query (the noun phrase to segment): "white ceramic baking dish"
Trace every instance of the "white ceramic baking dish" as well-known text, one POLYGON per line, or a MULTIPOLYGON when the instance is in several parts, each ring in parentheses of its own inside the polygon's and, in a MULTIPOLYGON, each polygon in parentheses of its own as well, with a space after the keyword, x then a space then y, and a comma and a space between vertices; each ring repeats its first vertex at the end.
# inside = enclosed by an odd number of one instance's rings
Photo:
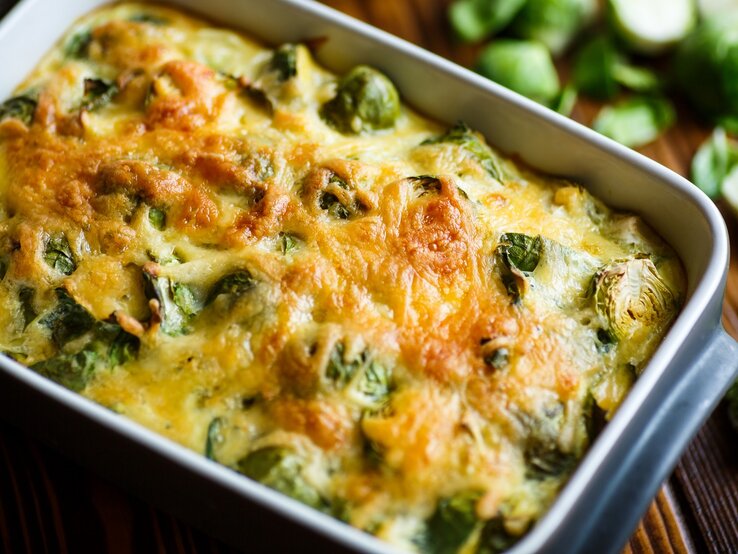
MULTIPOLYGON (((618 552, 694 433, 710 413, 738 372, 738 346, 724 332, 719 324, 728 257, 728 237, 722 217, 707 197, 685 180, 652 161, 460 67, 383 32, 308 0, 171 0, 176 4, 243 30, 272 44, 321 37, 329 39, 318 50, 318 60, 339 73, 361 62, 378 66, 394 80, 408 104, 446 124, 461 119, 483 132, 492 144, 544 171, 576 179, 610 205, 640 213, 676 250, 685 264, 689 282, 688 299, 678 319, 613 420, 606 427, 548 513, 511 552, 569 553, 586 552, 618 552)), ((333 551, 388 552, 393 548, 201 457, 41 377, 9 359, 0 359, 0 414, 129 489, 235 545, 251 551, 333 551)), ((7 96, 76 18, 103 4, 105 0, 24 0, 0 23, 0 99, 7 96)))

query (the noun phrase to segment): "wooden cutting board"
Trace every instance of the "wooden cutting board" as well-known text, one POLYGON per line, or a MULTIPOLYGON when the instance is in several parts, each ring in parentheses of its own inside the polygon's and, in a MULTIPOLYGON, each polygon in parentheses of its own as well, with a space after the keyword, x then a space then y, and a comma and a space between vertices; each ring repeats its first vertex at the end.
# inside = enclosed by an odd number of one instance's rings
MULTIPOLYGON (((0 553, 30 552, 67 553, 218 553, 231 551, 228 547, 141 501, 70 462, 36 441, 5 424, 0 422, 0 553)), ((730 429, 724 410, 719 409, 701 431, 687 451, 673 475, 662 488, 626 548, 626 553, 738 553, 738 435, 730 429)), ((474 48, 453 43, 444 18, 448 0, 324 0, 327 4, 467 66, 473 62, 476 52, 474 48)), ((681 174, 687 176, 691 157, 709 131, 681 110, 679 124, 655 143, 641 150, 645 154, 681 174)), ((726 328, 738 339, 738 257, 733 256, 723 316, 726 328)), ((598 104, 584 101, 577 105, 572 118, 589 124, 599 108, 598 104)), ((732 215, 724 211, 735 246, 738 228, 732 215)), ((11 2, 0 0, 0 15, 11 2)))

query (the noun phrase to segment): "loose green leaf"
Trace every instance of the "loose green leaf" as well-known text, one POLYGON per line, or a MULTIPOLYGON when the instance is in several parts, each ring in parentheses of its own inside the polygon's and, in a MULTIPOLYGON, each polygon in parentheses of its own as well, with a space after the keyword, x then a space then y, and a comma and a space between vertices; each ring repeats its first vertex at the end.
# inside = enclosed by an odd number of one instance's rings
POLYGON ((156 229, 161 231, 165 228, 166 224, 166 212, 158 208, 150 207, 148 211, 148 219, 151 225, 156 229))
POLYGON ((578 99, 578 92, 576 88, 570 84, 567 84, 562 90, 559 96, 551 107, 560 114, 566 116, 570 116, 575 106, 578 99))
POLYGON ((500 554, 511 548, 520 538, 511 534, 506 530, 503 518, 499 516, 489 520, 485 523, 480 536, 479 544, 477 548, 476 554, 500 554))
POLYGON ((252 289, 256 285, 256 281, 248 270, 240 270, 222 277, 212 288, 205 302, 206 305, 212 303, 219 295, 228 295, 234 297, 240 296, 252 289))
POLYGON ((76 263, 67 239, 64 234, 58 234, 50 237, 47 242, 45 247, 44 258, 45 262, 53 269, 65 275, 71 275, 76 269, 76 263))
POLYGON ((118 87, 115 83, 101 79, 86 78, 84 81, 84 93, 81 104, 81 109, 88 111, 93 111, 108 105, 119 91, 118 87))
POLYGON ((52 339, 57 348, 61 348, 68 342, 81 336, 92 329, 96 319, 85 308, 76 302, 64 288, 57 288, 55 292, 57 297, 57 305, 39 321, 50 330, 52 339))
POLYGON ((655 331, 673 318, 679 304, 678 300, 662 278, 651 260, 642 256, 630 259, 622 260, 606 265, 595 274, 593 281, 595 308, 605 329, 614 341, 627 339, 640 330, 655 331))
POLYGON ((208 427, 205 448, 205 456, 209 459, 216 460, 216 447, 223 442, 222 428, 223 424, 221 418, 215 417, 210 423, 208 427))
POLYGON ((723 128, 716 128, 709 139, 702 144, 693 159, 691 166, 691 173, 692 181, 704 192, 712 198, 716 198, 720 195, 724 181, 738 157, 738 149, 730 144, 723 128))
POLYGON ((64 48, 64 53, 67 58, 78 59, 87 58, 89 47, 92 41, 92 34, 88 29, 77 33, 70 38, 64 48))
POLYGON ((503 173, 497 156, 478 133, 472 130, 463 122, 459 121, 445 133, 437 137, 425 140, 421 145, 429 145, 447 143, 457 144, 467 152, 494 178, 501 182, 503 177, 503 173))
POLYGON ((438 503, 435 511, 431 517, 426 523, 425 533, 416 541, 424 553, 431 554, 457 554, 462 546, 464 546, 480 523, 476 513, 476 506, 482 495, 479 491, 467 491, 448 498, 442 498, 438 503))
POLYGON ((595 130, 629 147, 635 148, 651 142, 674 123, 676 117, 674 109, 670 101, 661 97, 633 97, 613 106, 609 106, 602 109, 593 124, 595 130))
POLYGON ((466 42, 476 42, 496 33, 506 27, 525 4, 526 0, 458 0, 449 7, 448 15, 451 26, 458 38, 466 42))
POLYGON ((738 11, 733 10, 703 21, 679 46, 673 61, 673 71, 676 83, 693 106, 704 116, 710 118, 738 117, 738 35, 735 31, 738 26, 738 11))
POLYGON ((307 483, 302 474, 304 463, 300 456, 294 451, 288 448, 272 446, 259 449, 250 453, 238 463, 238 470, 246 476, 259 482, 309 506, 324 511, 328 510, 328 504, 316 489, 307 483))
POLYGON ((521 94, 544 105, 551 105, 560 93, 560 85, 557 73, 548 50, 539 42, 505 39, 494 41, 483 50, 475 66, 477 72, 501 85, 521 94))
POLYGON ((583 46, 576 56, 572 75, 573 83, 579 91, 594 98, 605 100, 613 98, 617 93, 619 88, 614 69, 619 62, 619 55, 611 40, 605 36, 598 36, 583 46))
POLYGON ((17 119, 30 126, 33 120, 37 105, 37 101, 27 96, 17 96, 11 98, 0 104, 0 121, 12 118, 17 119))
POLYGON ((393 127, 401 112, 400 97, 394 85, 384 74, 369 66, 361 65, 354 68, 340 80, 334 98, 321 107, 320 114, 327 124, 343 134, 357 134, 385 129, 393 127))
POLYGON ((559 55, 565 50, 578 34, 592 19, 597 10, 598 0, 527 0, 512 24, 512 33, 524 39, 540 42, 554 55, 559 55))
POLYGON ((658 92, 661 88, 661 83, 659 78, 652 70, 642 67, 633 66, 620 60, 612 69, 614 80, 624 87, 635 92, 646 93, 653 93, 658 92))

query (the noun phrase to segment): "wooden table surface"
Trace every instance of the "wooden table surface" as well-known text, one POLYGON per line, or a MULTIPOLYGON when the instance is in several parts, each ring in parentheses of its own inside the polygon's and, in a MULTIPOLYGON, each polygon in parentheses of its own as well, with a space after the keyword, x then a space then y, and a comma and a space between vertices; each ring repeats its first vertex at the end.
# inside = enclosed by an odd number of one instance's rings
MULTIPOLYGON (((55 452, 7 424, 0 422, 0 552, 97 553, 230 553, 230 548, 136 498, 65 459, 55 452)), ((712 416, 689 447, 670 479, 665 483, 626 548, 627 553, 738 553, 738 435, 731 430, 722 406, 712 416)), ((465 65, 473 63, 475 48, 456 44, 450 39, 444 13, 449 0, 326 0, 327 4, 465 65)), ((681 174, 687 175, 691 157, 709 131, 681 109, 679 124, 655 143, 640 151, 681 174)), ((730 333, 738 339, 738 256, 733 255, 724 310, 724 322, 730 333)), ((586 124, 591 121, 599 106, 580 100, 572 117, 586 124)), ((735 246, 738 242, 738 225, 730 212, 722 207, 735 246)), ((0 14, 11 4, 10 0, 0 0, 0 14)))

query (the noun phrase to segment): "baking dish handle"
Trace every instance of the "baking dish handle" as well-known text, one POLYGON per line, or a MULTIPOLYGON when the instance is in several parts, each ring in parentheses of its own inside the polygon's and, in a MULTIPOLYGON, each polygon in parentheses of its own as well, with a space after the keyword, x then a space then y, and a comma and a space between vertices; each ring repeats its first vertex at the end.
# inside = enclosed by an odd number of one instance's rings
POLYGON ((720 327, 701 341, 702 349, 693 357, 680 356, 675 359, 683 360, 658 382, 634 417, 642 426, 630 426, 607 457, 598 467, 592 482, 602 486, 587 486, 581 493, 575 506, 565 516, 566 522, 559 522, 558 529, 566 532, 555 531, 540 551, 548 553, 560 552, 575 553, 616 553, 621 551, 662 484, 676 465, 683 451, 719 402, 730 385, 738 376, 738 343, 720 327))

